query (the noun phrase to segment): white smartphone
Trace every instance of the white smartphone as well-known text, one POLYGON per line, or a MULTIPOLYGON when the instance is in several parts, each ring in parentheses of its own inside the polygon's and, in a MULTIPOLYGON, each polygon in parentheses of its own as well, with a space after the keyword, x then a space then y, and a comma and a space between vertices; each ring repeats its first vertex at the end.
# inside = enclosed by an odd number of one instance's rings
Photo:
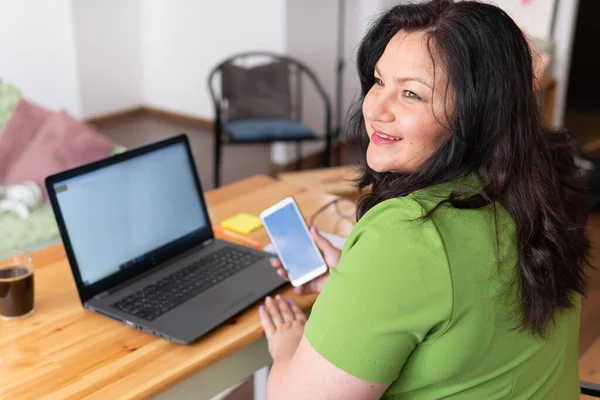
POLYGON ((312 237, 296 203, 292 197, 287 197, 259 214, 269 237, 275 248, 283 266, 287 272, 292 285, 297 287, 327 272, 328 268, 317 246, 312 237))

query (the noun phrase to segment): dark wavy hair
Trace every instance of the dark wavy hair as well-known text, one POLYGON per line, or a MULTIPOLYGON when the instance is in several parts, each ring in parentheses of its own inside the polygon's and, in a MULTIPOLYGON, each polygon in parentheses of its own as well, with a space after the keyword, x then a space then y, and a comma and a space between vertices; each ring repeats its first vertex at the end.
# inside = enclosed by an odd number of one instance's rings
POLYGON ((362 94, 349 113, 348 140, 359 143, 361 150, 361 175, 357 182, 360 190, 372 184, 372 191, 360 196, 356 218, 362 217, 370 208, 387 199, 401 197, 428 186, 452 181, 476 172, 483 186, 479 192, 467 194, 458 187, 443 202, 457 208, 477 209, 492 204, 500 204, 510 213, 516 225, 516 242, 519 266, 513 282, 519 295, 520 327, 542 337, 558 310, 574 308, 574 295, 584 293, 584 273, 589 245, 584 233, 584 227, 587 216, 585 185, 574 163, 575 148, 566 132, 552 132, 543 128, 533 85, 532 58, 528 42, 513 20, 498 7, 473 1, 434 0, 427 3, 398 5, 383 14, 371 27, 358 49, 357 62, 362 94), (375 82, 374 69, 388 42, 401 30, 407 32, 421 31, 426 33, 427 45, 434 61, 442 63, 448 78, 448 85, 442 89, 447 97, 451 90, 455 101, 447 141, 414 173, 378 173, 368 167, 366 160, 367 136, 362 109, 363 100, 375 82))

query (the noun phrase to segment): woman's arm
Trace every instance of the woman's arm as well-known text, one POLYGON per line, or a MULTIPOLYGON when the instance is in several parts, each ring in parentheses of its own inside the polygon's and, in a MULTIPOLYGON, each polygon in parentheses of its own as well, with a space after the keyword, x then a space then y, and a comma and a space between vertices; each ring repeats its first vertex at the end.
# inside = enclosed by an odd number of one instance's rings
POLYGON ((328 361, 315 351, 303 334, 306 317, 296 304, 287 302, 283 298, 269 299, 266 304, 266 308, 261 309, 261 317, 269 344, 269 350, 274 360, 268 380, 267 391, 268 400, 332 399, 361 400, 379 399, 391 383, 374 383, 357 378, 343 371, 328 361))
POLYGON ((304 335, 292 359, 279 361, 274 363, 268 381, 267 391, 268 399, 273 400, 283 399, 288 400, 313 399, 368 400, 380 399, 390 383, 385 384, 369 382, 355 377, 345 372, 329 362, 313 349, 304 335))

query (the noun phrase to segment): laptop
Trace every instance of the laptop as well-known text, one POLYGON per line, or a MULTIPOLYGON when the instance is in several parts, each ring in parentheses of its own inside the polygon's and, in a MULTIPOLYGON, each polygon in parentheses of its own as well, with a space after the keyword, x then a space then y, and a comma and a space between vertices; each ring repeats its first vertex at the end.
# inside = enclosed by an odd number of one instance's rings
POLYGON ((231 318, 284 283, 270 265, 267 253, 216 239, 213 234, 210 219, 186 134, 177 136, 48 177, 45 184, 83 307, 91 311, 116 320, 134 328, 180 344, 189 344, 231 318))

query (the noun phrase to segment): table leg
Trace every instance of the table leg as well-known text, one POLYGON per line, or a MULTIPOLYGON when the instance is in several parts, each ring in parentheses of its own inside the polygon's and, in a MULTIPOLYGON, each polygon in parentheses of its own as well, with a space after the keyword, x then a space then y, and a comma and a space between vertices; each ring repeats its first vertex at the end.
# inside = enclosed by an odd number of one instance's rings
POLYGON ((266 391, 267 381, 270 369, 268 366, 261 369, 254 373, 254 400, 266 400, 266 391))
MULTIPOLYGON (((266 366, 272 363, 268 350, 267 343, 265 337, 249 345, 237 352, 205 369, 199 371, 195 374, 155 397, 156 400, 171 400, 188 399, 192 398, 200 400, 206 400, 211 398, 240 382, 266 366)), ((266 384, 266 375, 264 381, 266 384)))

